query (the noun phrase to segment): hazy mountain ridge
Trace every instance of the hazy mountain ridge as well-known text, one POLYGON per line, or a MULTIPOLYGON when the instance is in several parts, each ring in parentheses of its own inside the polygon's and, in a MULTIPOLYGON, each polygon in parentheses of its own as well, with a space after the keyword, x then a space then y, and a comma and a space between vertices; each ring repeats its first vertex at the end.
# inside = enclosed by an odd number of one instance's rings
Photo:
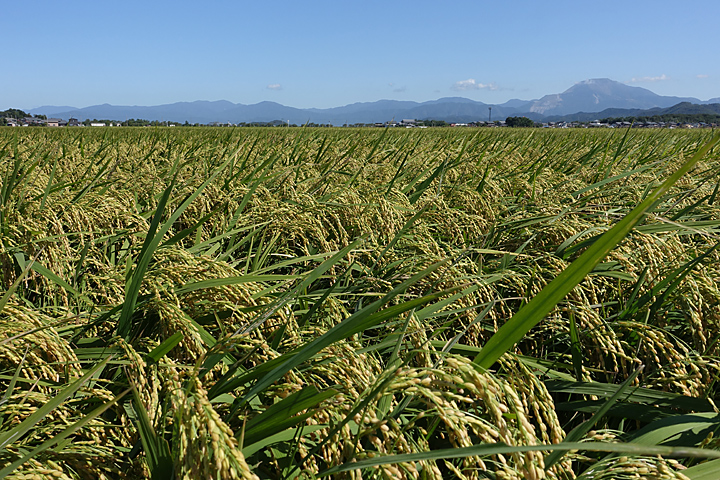
POLYGON ((676 114, 679 115, 698 115, 702 114, 713 115, 720 115, 720 102, 709 104, 696 104, 689 102, 682 102, 666 108, 636 109, 629 109, 611 108, 598 112, 579 112, 562 116, 549 116, 544 120, 555 122, 563 121, 570 122, 575 121, 584 122, 608 118, 633 117, 645 117, 676 114))
POLYGON ((312 123, 341 125, 345 124, 385 122, 392 120, 399 121, 403 119, 430 119, 459 122, 502 120, 509 116, 526 116, 537 121, 561 117, 573 114, 589 114, 610 109, 627 109, 644 110, 656 108, 667 108, 686 101, 695 104, 717 103, 720 99, 716 98, 704 102, 692 97, 662 96, 644 88, 631 86, 608 79, 591 79, 577 83, 562 93, 547 95, 539 99, 526 101, 514 99, 499 105, 493 105, 461 97, 449 97, 423 102, 388 100, 355 103, 343 106, 323 109, 312 108, 302 109, 285 106, 275 102, 266 101, 251 105, 237 104, 225 100, 184 102, 153 106, 115 106, 107 104, 91 106, 82 108, 47 106, 31 109, 29 113, 61 118, 126 120, 131 118, 161 121, 165 120, 194 123, 234 123, 267 122, 279 120, 296 124, 312 123))

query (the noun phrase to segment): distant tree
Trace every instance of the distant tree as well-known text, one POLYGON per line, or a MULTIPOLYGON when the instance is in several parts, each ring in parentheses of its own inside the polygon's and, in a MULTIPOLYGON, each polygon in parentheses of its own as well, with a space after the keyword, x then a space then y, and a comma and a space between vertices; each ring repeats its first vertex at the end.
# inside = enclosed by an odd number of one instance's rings
POLYGON ((666 114, 646 116, 608 117, 599 121, 602 123, 629 122, 658 122, 681 123, 697 123, 701 122, 708 123, 715 123, 720 122, 720 114, 709 114, 705 113, 701 114, 687 114, 669 113, 671 114, 666 114))
POLYGON ((439 120, 427 119, 425 120, 421 120, 417 122, 418 127, 419 126, 440 127, 442 127, 450 125, 446 122, 442 120, 439 120))
POLYGON ((506 125, 509 127, 534 127, 534 122, 530 119, 526 117, 507 117, 506 120, 506 125))
POLYGON ((9 109, 4 111, 0 112, 0 117, 5 118, 10 118, 21 119, 29 116, 29 114, 19 109, 9 109))

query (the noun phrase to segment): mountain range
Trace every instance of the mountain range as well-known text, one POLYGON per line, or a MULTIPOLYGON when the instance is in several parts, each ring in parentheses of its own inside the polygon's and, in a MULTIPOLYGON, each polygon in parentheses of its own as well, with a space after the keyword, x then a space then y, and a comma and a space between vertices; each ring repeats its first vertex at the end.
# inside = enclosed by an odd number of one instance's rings
MULTIPOLYGON (((544 121, 555 122, 561 121, 568 122, 587 122, 595 120, 612 118, 647 117, 672 116, 680 117, 690 115, 694 116, 701 115, 716 117, 720 116, 720 103, 715 103, 695 104, 688 102, 682 102, 670 107, 664 108, 657 107, 649 109, 630 109, 610 108, 597 112, 581 112, 560 116, 550 116, 545 118, 544 121)), ((718 102, 720 99, 713 99, 718 102)))
MULTIPOLYGON (((587 80, 577 83, 562 93, 548 95, 536 100, 510 100, 502 104, 488 104, 461 97, 449 97, 423 102, 386 100, 358 103, 326 109, 299 109, 267 101, 249 105, 237 104, 227 101, 205 101, 183 102, 153 106, 117 106, 106 104, 79 108, 64 106, 45 106, 32 109, 28 113, 60 118, 127 120, 131 118, 150 120, 198 123, 235 123, 270 122, 276 120, 298 124, 312 123, 340 125, 344 124, 371 123, 405 119, 431 119, 452 122, 468 122, 482 120, 502 120, 509 116, 526 116, 536 121, 561 118, 581 112, 590 114, 611 109, 624 109, 639 110, 667 108, 683 102, 702 105, 720 103, 720 97, 704 101, 690 97, 661 96, 645 88, 631 86, 605 78, 587 80)), ((624 114, 615 112, 618 117, 624 114)))

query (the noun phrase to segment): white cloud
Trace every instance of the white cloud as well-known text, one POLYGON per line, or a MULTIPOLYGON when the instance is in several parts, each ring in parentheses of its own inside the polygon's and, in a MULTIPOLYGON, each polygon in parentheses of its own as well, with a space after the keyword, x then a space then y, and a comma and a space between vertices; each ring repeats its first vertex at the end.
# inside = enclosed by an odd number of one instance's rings
POLYGON ((481 90, 485 89, 488 90, 498 90, 497 84, 491 83, 487 84, 479 83, 474 79, 468 79, 456 82, 451 88, 456 91, 481 90))
POLYGON ((662 74, 662 75, 654 77, 644 76, 646 77, 634 77, 627 83, 649 83, 667 80, 669 78, 664 74, 662 74))
POLYGON ((704 79, 709 77, 709 75, 705 74, 699 74, 695 76, 700 79, 704 79))
POLYGON ((281 84, 269 84, 268 86, 267 84, 267 89, 274 90, 282 90, 282 88, 281 84))

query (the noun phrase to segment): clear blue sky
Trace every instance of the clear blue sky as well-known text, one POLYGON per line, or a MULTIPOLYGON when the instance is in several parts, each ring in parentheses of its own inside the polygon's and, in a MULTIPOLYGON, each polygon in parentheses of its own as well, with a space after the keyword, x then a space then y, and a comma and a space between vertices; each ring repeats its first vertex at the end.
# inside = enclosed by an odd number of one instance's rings
POLYGON ((247 104, 268 100, 299 108, 323 108, 383 99, 423 101, 459 95, 488 103, 501 103, 513 98, 529 100, 564 91, 578 81, 604 77, 649 89, 661 95, 693 96, 703 100, 720 96, 720 51, 717 40, 720 0, 591 1, 351 1, 112 1, 2 1, 0 12, 0 66, 0 109, 61 105, 79 107, 108 103, 115 105, 155 105, 180 101, 221 100, 247 104))

